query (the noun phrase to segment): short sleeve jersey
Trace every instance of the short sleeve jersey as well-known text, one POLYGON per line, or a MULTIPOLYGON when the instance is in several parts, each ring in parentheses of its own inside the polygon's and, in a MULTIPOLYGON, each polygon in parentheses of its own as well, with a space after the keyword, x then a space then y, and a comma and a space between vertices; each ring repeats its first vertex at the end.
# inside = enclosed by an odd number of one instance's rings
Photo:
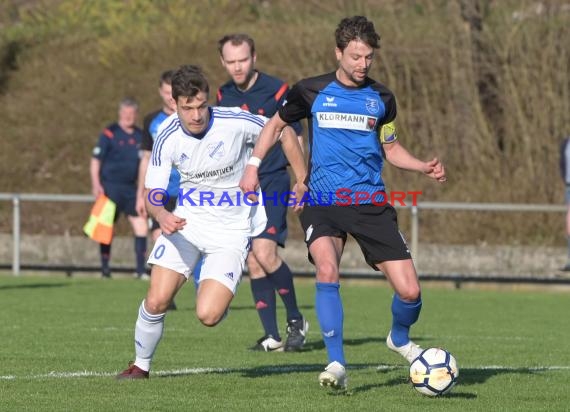
POLYGON ((320 205, 322 198, 326 205, 336 201, 346 202, 346 196, 351 197, 354 205, 356 192, 363 191, 370 195, 386 190, 381 174, 383 166, 382 151, 378 133, 380 127, 393 121, 396 116, 396 104, 394 94, 384 86, 368 77, 361 87, 348 87, 340 83, 335 72, 302 80, 293 86, 284 105, 279 108, 280 117, 288 124, 307 117, 309 129, 309 174, 307 183, 311 199, 320 205))
POLYGON ((266 227, 266 217, 264 207, 259 207, 246 200, 239 187, 239 182, 260 132, 268 119, 262 116, 257 116, 237 108, 210 107, 210 123, 201 135, 193 135, 184 128, 176 112, 162 124, 153 148, 144 184, 148 189, 165 188, 168 183, 171 167, 175 166, 180 173, 180 193, 175 214, 188 220, 182 232, 199 230, 218 231, 236 230, 254 236, 258 234, 266 227))
MULTIPOLYGON (((239 90, 233 81, 229 81, 218 89, 216 101, 218 106, 231 107, 238 107, 251 113, 261 115, 267 117, 272 117, 283 103, 289 90, 287 83, 258 71, 258 78, 252 87, 245 91, 239 90)), ((266 155, 259 169, 260 178, 278 171, 286 172, 288 163, 280 144, 274 146, 272 150, 266 155)), ((293 126, 299 135, 302 131, 301 126, 298 123, 293 126)))
MULTIPOLYGON (((170 116, 162 110, 158 110, 145 116, 143 124, 143 131, 141 149, 147 151, 152 151, 153 144, 158 134, 159 126, 170 116)), ((166 190, 171 197, 176 197, 178 194, 180 183, 180 176, 176 168, 172 168, 169 182, 166 190)))
POLYGON ((135 185, 138 177, 138 169, 140 158, 139 154, 142 137, 142 132, 140 128, 135 127, 133 133, 128 133, 121 128, 116 122, 105 128, 98 138, 98 142, 92 153, 93 157, 100 160, 101 164, 100 171, 100 178, 103 185, 115 184, 126 185, 135 185))

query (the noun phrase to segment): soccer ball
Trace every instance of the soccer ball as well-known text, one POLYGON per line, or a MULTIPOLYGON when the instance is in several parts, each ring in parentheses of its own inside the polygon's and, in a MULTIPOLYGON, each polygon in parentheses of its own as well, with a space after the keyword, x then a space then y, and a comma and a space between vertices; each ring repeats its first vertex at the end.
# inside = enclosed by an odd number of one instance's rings
POLYGON ((412 363, 410 367, 410 378, 414 388, 424 395, 431 396, 439 396, 449 392, 456 383, 459 375, 459 372, 455 358, 450 353, 443 349, 437 348, 428 348, 423 351, 412 363))

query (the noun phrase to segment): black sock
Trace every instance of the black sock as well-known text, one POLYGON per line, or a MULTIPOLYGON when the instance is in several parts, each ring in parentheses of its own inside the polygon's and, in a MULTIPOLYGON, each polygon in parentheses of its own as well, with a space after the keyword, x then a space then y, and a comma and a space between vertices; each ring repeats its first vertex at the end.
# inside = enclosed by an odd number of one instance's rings
POLYGON ((262 277, 264 278, 251 279, 251 288, 255 305, 266 335, 272 335, 275 339, 280 340, 276 316, 276 301, 274 289, 272 284, 267 277, 262 277))
POLYGON ((147 237, 140 237, 136 236, 135 239, 135 243, 136 265, 136 273, 140 275, 146 273, 145 266, 146 255, 147 241, 147 237))
POLYGON ((282 265, 274 272, 267 275, 273 286, 280 296, 285 306, 287 313, 287 321, 301 319, 302 317, 297 305, 296 296, 293 281, 293 276, 291 271, 285 262, 282 262, 282 265))
POLYGON ((110 265, 109 267, 111 249, 111 245, 101 244, 100 245, 101 265, 102 271, 105 275, 110 273, 110 265))

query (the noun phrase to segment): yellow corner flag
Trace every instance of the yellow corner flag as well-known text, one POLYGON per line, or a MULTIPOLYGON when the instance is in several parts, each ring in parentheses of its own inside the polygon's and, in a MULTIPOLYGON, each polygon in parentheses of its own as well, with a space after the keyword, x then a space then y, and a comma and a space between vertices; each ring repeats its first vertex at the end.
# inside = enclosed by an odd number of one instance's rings
POLYGON ((97 199, 91 210, 89 218, 83 229, 84 233, 92 239, 99 243, 110 245, 111 244, 113 233, 113 226, 116 209, 116 204, 105 195, 101 195, 97 199))

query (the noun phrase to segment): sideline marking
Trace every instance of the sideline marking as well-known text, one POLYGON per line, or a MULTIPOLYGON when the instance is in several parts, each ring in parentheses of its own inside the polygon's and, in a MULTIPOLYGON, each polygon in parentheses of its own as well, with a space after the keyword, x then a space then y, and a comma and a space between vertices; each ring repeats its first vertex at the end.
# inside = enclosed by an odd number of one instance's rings
MULTIPOLYGON (((172 370, 152 371, 152 376, 180 376, 189 375, 212 374, 246 373, 253 370, 257 373, 276 373, 322 371, 320 366, 311 365, 303 366, 296 365, 296 366, 271 367, 259 368, 254 366, 250 368, 187 368, 172 370)), ((25 375, 18 376, 14 375, 0 375, 0 380, 33 379, 58 379, 92 377, 114 377, 120 371, 112 372, 99 372, 87 371, 65 372, 51 372, 43 374, 25 375)), ((570 366, 566 365, 519 367, 495 365, 487 365, 485 366, 462 366, 459 370, 480 370, 499 370, 517 372, 567 371, 570 370, 570 366)), ((374 369, 380 371, 386 371, 402 369, 408 369, 408 366, 394 365, 379 365, 377 366, 367 365, 348 366, 348 370, 363 369, 374 369)))

